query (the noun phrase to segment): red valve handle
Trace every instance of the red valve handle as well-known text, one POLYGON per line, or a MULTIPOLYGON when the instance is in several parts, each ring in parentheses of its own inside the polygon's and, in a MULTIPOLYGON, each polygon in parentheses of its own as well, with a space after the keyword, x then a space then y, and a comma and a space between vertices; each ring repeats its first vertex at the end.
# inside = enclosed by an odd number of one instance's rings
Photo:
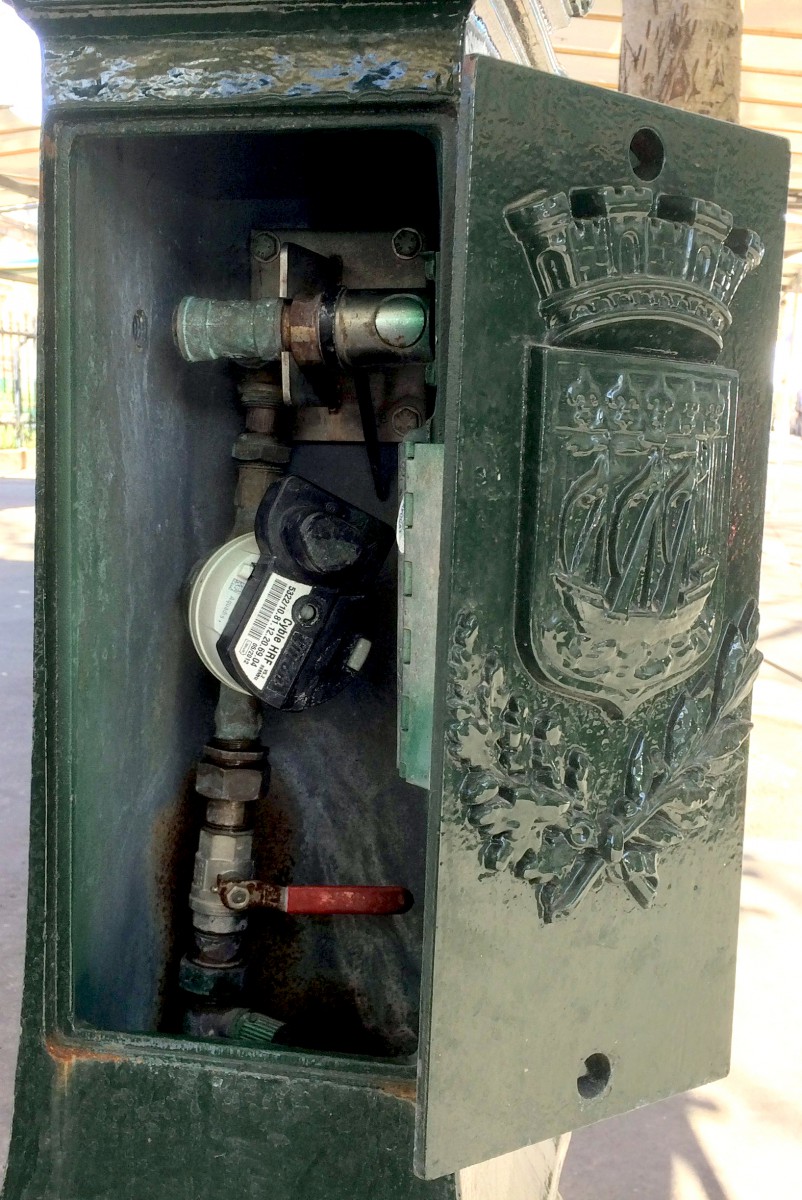
POLYGON ((344 915, 387 915, 406 912, 413 905, 413 897, 407 889, 397 885, 385 886, 368 885, 362 886, 324 885, 304 886, 289 885, 284 887, 257 880, 244 880, 228 879, 221 875, 217 882, 217 891, 224 905, 233 911, 239 912, 254 908, 271 908, 297 915, 339 914, 344 915))
POLYGON ((318 915, 322 914, 361 915, 388 915, 406 912, 412 905, 413 897, 407 889, 399 886, 377 886, 373 885, 359 886, 328 885, 300 886, 290 885, 282 889, 280 908, 290 914, 318 915))

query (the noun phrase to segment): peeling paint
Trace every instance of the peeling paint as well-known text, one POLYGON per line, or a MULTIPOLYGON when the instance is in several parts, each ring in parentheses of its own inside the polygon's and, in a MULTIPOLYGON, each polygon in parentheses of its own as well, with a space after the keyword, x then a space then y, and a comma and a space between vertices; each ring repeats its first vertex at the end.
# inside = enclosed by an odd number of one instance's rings
POLYGON ((131 102, 250 99, 263 96, 316 97, 335 94, 356 95, 405 92, 444 95, 454 94, 458 69, 453 39, 434 34, 428 39, 400 39, 374 35, 322 43, 291 34, 278 40, 259 37, 220 38, 211 43, 205 39, 163 38, 147 43, 134 39, 99 39, 90 43, 66 37, 51 44, 44 54, 46 103, 50 106, 80 101, 131 102))

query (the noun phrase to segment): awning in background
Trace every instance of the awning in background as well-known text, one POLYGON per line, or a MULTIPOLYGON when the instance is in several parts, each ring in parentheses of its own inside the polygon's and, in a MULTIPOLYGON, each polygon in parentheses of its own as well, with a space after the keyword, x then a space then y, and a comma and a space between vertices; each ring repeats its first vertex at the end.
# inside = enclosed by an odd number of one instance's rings
POLYGON ((9 106, 0 106, 0 279, 16 282, 36 283, 37 264, 36 249, 36 217, 39 194, 39 143, 40 131, 38 125, 25 123, 9 106))
MULTIPOLYGON (((785 281, 787 286, 802 268, 802 58, 802 2, 780 3, 775 0, 744 0, 744 33, 742 47, 741 124, 784 136, 791 143, 792 159, 785 253, 785 281)), ((567 28, 554 32, 553 41, 559 62, 568 75, 581 81, 612 89, 618 87, 618 64, 621 41, 621 0, 596 0, 591 12, 580 20, 572 20, 567 28)))

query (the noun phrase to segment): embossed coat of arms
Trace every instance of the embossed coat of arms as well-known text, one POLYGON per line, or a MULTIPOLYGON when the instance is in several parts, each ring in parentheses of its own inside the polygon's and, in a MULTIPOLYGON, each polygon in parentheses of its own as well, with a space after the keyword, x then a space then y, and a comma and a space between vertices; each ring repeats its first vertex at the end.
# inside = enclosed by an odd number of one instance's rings
POLYGON ((507 223, 524 248, 538 292, 550 347, 531 350, 527 410, 538 423, 526 431, 521 513, 522 579, 519 583, 518 644, 526 665, 560 689, 593 698, 614 715, 629 715, 649 697, 693 673, 713 651, 722 599, 737 383, 735 373, 711 365, 730 321, 728 302, 743 276, 760 261, 762 246, 752 231, 732 229, 732 218, 719 207, 701 200, 653 194, 649 188, 608 187, 528 198, 507 209, 507 223))
POLYGON ((457 772, 462 817, 476 833, 482 873, 508 871, 533 889, 543 923, 567 916, 591 890, 615 880, 645 909, 657 895, 659 857, 685 838, 700 833, 723 802, 744 760, 742 748, 750 727, 744 707, 760 663, 755 600, 726 619, 725 585, 737 374, 713 365, 730 322, 729 302, 745 274, 760 263, 764 247, 754 232, 733 227, 732 215, 710 202, 628 186, 531 195, 505 209, 507 225, 522 246, 539 298, 545 337, 527 350, 515 623, 515 640, 525 672, 499 654, 470 607, 458 613, 450 661, 448 755, 457 772), (565 723, 547 693, 575 696, 601 706, 611 718, 628 717, 661 692, 672 700, 657 723, 652 712, 636 719, 621 758, 599 773, 583 743, 580 721, 565 723))
POLYGON ((709 366, 702 373, 692 365, 580 350, 553 350, 547 356, 532 352, 528 386, 541 392, 540 429, 531 432, 536 445, 527 448, 522 519, 534 543, 523 568, 532 574, 521 593, 529 598, 526 625, 518 634, 538 670, 555 685, 596 698, 607 707, 627 716, 652 693, 687 676, 703 662, 714 646, 726 548, 736 376, 709 366))

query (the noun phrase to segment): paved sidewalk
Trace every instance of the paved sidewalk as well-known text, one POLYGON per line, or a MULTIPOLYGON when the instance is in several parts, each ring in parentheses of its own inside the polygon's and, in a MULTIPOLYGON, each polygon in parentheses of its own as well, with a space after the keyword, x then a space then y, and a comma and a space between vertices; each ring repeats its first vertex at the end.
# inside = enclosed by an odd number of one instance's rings
POLYGON ((21 476, 0 479, 0 834, 6 890, 0 912, 0 1133, 0 1163, 5 1162, 12 1103, 14 1067, 18 1034, 26 903, 29 777, 30 773, 32 609, 33 571, 33 479, 21 476))

